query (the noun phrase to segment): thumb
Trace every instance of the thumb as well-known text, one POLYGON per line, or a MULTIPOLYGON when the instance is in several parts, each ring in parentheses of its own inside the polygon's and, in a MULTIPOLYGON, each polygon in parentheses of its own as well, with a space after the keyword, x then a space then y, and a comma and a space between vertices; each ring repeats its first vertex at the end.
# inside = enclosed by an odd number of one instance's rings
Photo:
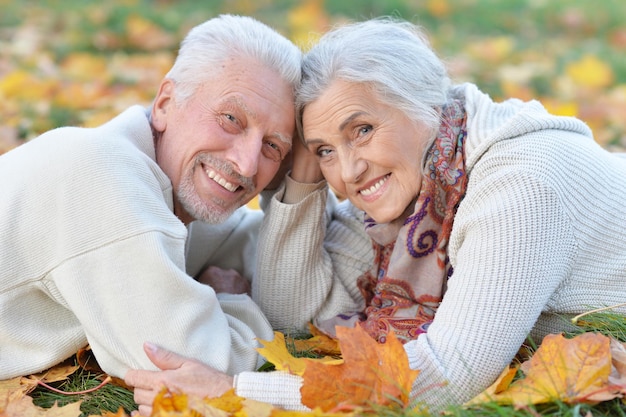
POLYGON ((149 342, 145 342, 143 347, 146 354, 153 364, 162 370, 171 370, 180 368, 187 359, 173 352, 158 346, 149 342))

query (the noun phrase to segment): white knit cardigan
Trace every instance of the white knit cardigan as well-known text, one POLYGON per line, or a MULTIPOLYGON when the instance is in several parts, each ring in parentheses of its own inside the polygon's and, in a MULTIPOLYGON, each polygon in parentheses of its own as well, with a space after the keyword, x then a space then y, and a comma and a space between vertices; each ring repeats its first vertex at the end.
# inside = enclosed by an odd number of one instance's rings
MULTIPOLYGON (((427 333, 405 345, 411 368, 420 370, 411 393, 434 410, 469 400, 490 385, 511 360, 530 332, 537 343, 546 332, 559 332, 567 327, 566 317, 592 308, 623 303, 626 297, 626 161, 596 145, 587 126, 575 118, 550 116, 537 101, 524 103, 514 99, 497 104, 471 84, 456 86, 454 95, 465 100, 467 115, 466 168, 469 178, 467 192, 458 209, 449 244, 449 255, 454 271, 438 312, 427 333)), ((274 327, 285 330, 303 329, 308 320, 321 319, 363 305, 354 281, 371 263, 371 249, 353 207, 346 202, 325 213, 328 192, 324 185, 302 185, 288 179, 285 189, 272 198, 262 227, 253 295, 274 327)), ((235 380, 237 394, 294 409, 302 408, 299 390, 301 379, 281 372, 267 373, 241 373, 235 380)))
POLYGON ((105 125, 95 128, 59 128, 0 156, 0 375, 0 379, 39 372, 65 359, 89 343, 101 367, 109 374, 122 378, 129 368, 155 369, 143 351, 142 344, 148 341, 205 362, 222 371, 232 373, 255 369, 259 362, 257 337, 272 339, 272 329, 255 303, 246 295, 216 294, 210 287, 197 282, 192 278, 206 263, 237 270, 250 277, 254 268, 256 237, 262 214, 243 209, 222 225, 212 226, 195 221, 188 229, 173 213, 173 195, 171 182, 155 161, 153 138, 144 107, 134 106, 105 125))

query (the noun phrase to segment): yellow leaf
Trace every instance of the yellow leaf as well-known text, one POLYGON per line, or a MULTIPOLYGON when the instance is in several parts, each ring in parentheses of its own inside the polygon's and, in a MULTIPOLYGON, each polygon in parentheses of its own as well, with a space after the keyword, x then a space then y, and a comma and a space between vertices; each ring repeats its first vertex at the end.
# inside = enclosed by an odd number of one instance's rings
POLYGON ((559 101, 552 99, 547 98, 540 101, 549 112, 556 115, 565 116, 570 116, 574 117, 578 116, 579 112, 579 107, 578 103, 571 101, 559 101))
POLYGON ((521 368, 525 370, 525 377, 516 381, 505 391, 493 397, 499 403, 510 403, 521 406, 557 401, 562 401, 567 403, 588 402, 588 396, 607 387, 609 375, 611 371, 610 341, 608 337, 599 334, 585 333, 569 340, 560 335, 547 335, 538 349, 528 362, 521 368))
POLYGON ((290 37, 293 42, 304 50, 308 49, 309 45, 315 43, 319 38, 319 34, 325 32, 328 28, 329 19, 324 7, 323 0, 306 0, 301 2, 298 6, 290 10, 288 17, 288 22, 290 30, 290 37))
POLYGON ((307 365, 314 362, 329 364, 341 364, 342 360, 326 356, 320 359, 300 358, 293 357, 287 348, 284 335, 279 332, 274 332, 274 341, 258 340, 264 347, 256 349, 265 359, 275 365, 276 369, 286 371, 292 374, 302 376, 307 365))
POLYGON ((260 209, 259 200, 258 196, 257 196, 247 203, 247 207, 248 207, 255 210, 260 209))
POLYGON ((508 36, 498 36, 500 37, 489 38, 482 41, 470 44, 467 51, 475 58, 493 63, 499 62, 507 58, 512 52, 516 43, 513 38, 508 36))
POLYGON ((216 408, 209 404, 204 400, 196 396, 190 396, 184 393, 173 393, 164 389, 156 396, 153 402, 153 410, 151 417, 217 417, 228 417, 231 413, 216 408))
POLYGON ((499 394, 507 389, 516 375, 518 368, 516 367, 509 367, 507 366, 493 384, 480 394, 469 401, 464 405, 474 405, 484 403, 493 400, 495 394, 499 394))
POLYGON ((5 97, 3 98, 31 101, 49 100, 55 89, 57 84, 55 80, 40 79, 25 71, 17 70, 8 74, 0 79, 0 98, 5 97))
POLYGON ((614 77, 612 69, 609 65, 597 58, 595 55, 587 54, 578 61, 569 64, 566 69, 567 75, 577 84, 586 87, 597 89, 609 86, 613 81, 614 77))
POLYGON ((159 49, 166 49, 172 47, 176 42, 173 36, 152 22, 139 15, 133 14, 127 18, 126 27, 129 45, 145 50, 152 51, 159 49))
POLYGON ((96 79, 103 81, 107 81, 110 77, 107 71, 107 63, 104 57, 88 53, 77 52, 69 55, 63 60, 60 67, 64 74, 70 79, 77 81, 84 81, 96 79))
POLYGON ((211 406, 227 412, 231 414, 241 410, 243 405, 244 398, 240 397, 235 394, 234 389, 231 389, 225 393, 221 396, 216 398, 209 398, 204 401, 211 406))

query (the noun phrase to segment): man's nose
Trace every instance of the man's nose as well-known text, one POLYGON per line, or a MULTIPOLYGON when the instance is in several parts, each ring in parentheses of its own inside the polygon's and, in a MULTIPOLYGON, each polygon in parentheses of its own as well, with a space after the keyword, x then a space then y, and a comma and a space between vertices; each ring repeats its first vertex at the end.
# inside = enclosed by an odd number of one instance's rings
POLYGON ((232 143, 227 156, 228 160, 234 164, 241 175, 250 178, 257 174, 258 164, 263 144, 263 139, 262 135, 254 134, 250 134, 239 138, 232 142, 232 143))

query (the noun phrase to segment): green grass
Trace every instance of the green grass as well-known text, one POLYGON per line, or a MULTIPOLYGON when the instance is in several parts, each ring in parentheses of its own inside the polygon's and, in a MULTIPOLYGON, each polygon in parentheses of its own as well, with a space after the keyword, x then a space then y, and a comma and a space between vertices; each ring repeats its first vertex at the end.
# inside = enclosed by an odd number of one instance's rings
MULTIPOLYGON (((39 385, 31 395, 34 404, 40 407, 49 408, 55 404, 62 406, 75 401, 81 400, 81 417, 86 417, 90 415, 100 415, 103 411, 117 412, 121 406, 129 416, 131 411, 136 409, 136 405, 133 399, 133 393, 125 388, 109 383, 95 391, 86 394, 68 395, 57 393, 39 385)), ((66 380, 60 383, 50 384, 55 388, 59 389, 65 392, 77 392, 92 389, 100 385, 102 381, 97 374, 84 371, 78 370, 66 380)))
MULTIPOLYGON (((554 403, 533 406, 518 410, 511 406, 487 403, 469 408, 453 407, 448 410, 446 416, 457 417, 485 417, 489 416, 512 417, 584 417, 589 416, 626 417, 626 404, 618 399, 594 405, 554 403)), ((121 407, 129 414, 136 406, 131 392, 119 386, 108 384, 98 390, 87 394, 67 396, 50 391, 43 387, 39 387, 31 394, 36 405, 46 408, 50 407, 56 402, 61 406, 73 401, 82 400, 81 410, 84 417, 91 415, 99 415, 104 410, 114 412, 121 407)), ((570 337, 585 332, 597 332, 626 342, 626 316, 609 311, 586 315, 578 321, 578 331, 569 333, 570 337)), ((98 386, 102 380, 95 374, 77 370, 67 381, 55 384, 55 387, 64 391, 81 391, 98 386)), ((403 409, 399 407, 383 407, 377 406, 373 408, 377 416, 388 417, 428 417, 430 416, 411 409, 403 409)), ((314 352, 296 352, 286 337, 288 350, 295 356, 304 357, 317 357, 314 352)), ((272 364, 267 363, 259 371, 270 371, 274 369, 272 364)))

